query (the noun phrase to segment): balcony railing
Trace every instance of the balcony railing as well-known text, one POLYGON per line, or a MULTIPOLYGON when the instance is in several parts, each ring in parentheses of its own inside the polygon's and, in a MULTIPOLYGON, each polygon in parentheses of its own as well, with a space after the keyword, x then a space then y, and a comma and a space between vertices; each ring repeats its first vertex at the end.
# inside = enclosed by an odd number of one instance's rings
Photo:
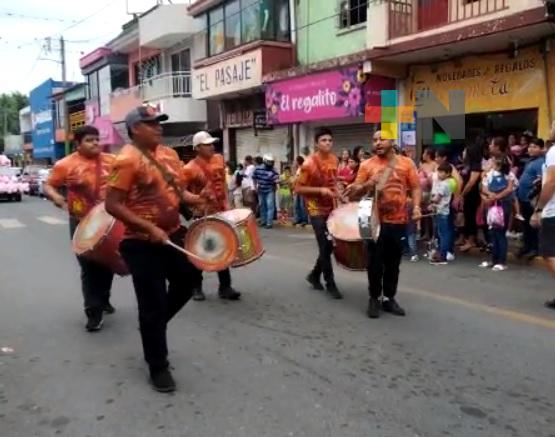
POLYGON ((477 18, 503 10, 508 8, 508 0, 387 0, 388 4, 389 24, 389 39, 396 38, 458 22, 477 18))
POLYGON ((184 71, 180 72, 173 72, 160 74, 144 80, 138 87, 140 96, 143 101, 159 100, 169 98, 191 97, 191 75, 190 71, 184 71))

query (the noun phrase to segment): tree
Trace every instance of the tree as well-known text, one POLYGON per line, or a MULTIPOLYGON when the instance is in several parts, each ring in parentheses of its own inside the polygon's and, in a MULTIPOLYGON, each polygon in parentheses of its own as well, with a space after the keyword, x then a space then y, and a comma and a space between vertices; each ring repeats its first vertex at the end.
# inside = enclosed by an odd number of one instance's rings
POLYGON ((19 111, 30 104, 27 97, 19 92, 7 93, 0 94, 0 152, 4 150, 4 133, 16 135, 20 133, 19 120, 19 111))

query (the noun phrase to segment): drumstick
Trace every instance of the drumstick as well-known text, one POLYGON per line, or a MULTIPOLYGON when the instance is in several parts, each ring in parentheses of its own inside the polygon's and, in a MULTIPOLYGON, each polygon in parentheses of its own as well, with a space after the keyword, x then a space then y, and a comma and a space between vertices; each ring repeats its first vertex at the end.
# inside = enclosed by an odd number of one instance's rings
POLYGON ((199 256, 192 253, 193 252, 188 251, 181 247, 175 244, 169 240, 166 240, 165 243, 166 245, 170 246, 179 251, 187 256, 194 258, 198 260, 203 261, 203 258, 199 257, 199 256))

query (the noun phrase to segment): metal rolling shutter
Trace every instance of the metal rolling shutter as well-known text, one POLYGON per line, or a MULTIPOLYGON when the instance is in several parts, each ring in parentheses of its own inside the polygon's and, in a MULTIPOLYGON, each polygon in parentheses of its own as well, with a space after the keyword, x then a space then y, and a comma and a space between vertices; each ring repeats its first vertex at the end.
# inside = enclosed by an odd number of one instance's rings
POLYGON ((256 137, 252 128, 240 129, 236 129, 236 138, 237 158, 240 163, 246 155, 256 156, 262 156, 269 153, 274 155, 276 163, 286 162, 287 160, 288 131, 287 127, 278 127, 271 130, 259 130, 256 137))
POLYGON ((346 148, 352 151, 357 146, 362 146, 369 151, 372 144, 372 137, 375 127, 373 124, 359 124, 357 125, 352 125, 330 126, 331 131, 332 129, 334 148, 338 154, 340 150, 346 148))

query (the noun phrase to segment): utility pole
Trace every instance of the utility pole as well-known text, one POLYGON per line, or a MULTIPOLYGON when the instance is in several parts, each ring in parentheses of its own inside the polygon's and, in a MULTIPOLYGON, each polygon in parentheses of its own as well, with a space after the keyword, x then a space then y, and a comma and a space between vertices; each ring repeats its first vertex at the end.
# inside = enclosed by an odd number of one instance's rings
POLYGON ((65 154, 66 156, 70 154, 70 143, 69 138, 70 132, 69 119, 68 106, 66 96, 67 79, 66 66, 66 62, 65 41, 62 35, 60 38, 60 52, 61 60, 62 76, 63 92, 62 97, 63 119, 63 126, 65 142, 65 154))

